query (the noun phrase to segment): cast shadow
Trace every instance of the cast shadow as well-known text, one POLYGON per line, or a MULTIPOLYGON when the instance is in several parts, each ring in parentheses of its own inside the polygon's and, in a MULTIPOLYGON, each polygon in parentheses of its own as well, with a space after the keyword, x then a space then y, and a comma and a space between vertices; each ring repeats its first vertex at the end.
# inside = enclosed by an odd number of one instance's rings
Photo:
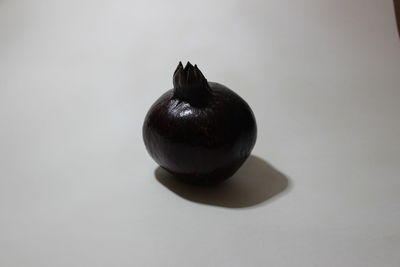
POLYGON ((397 28, 399 36, 400 38, 400 0, 395 0, 393 1, 394 3, 394 8, 395 16, 397 24, 397 28))
POLYGON ((156 179, 168 189, 181 197, 194 202, 216 206, 231 208, 244 208, 254 206, 268 201, 289 188, 289 179, 265 161, 257 156, 251 155, 235 175, 226 181, 216 186, 197 186, 183 183, 177 179, 159 166, 154 172, 156 179))

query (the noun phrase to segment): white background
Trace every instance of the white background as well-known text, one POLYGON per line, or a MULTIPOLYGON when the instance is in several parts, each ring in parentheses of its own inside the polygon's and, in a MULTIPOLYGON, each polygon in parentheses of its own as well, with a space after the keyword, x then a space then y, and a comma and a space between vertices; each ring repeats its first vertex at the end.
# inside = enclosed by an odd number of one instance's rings
POLYGON ((144 1, 120 0, 100 1, 0 0, 0 266, 58 266, 333 266, 400 266, 400 45, 391 0, 205 1, 144 1), (254 154, 236 176, 220 188, 198 189, 171 182, 148 155, 142 142, 141 127, 148 108, 163 92, 172 87, 172 74, 179 60, 195 62, 209 80, 223 83, 241 95, 252 107, 257 119, 259 132, 254 154))

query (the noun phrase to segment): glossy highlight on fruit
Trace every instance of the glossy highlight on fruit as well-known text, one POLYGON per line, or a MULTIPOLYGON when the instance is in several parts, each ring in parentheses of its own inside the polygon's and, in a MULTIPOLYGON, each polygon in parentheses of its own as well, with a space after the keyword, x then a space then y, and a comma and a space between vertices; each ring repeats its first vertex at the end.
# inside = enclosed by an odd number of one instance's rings
POLYGON ((254 115, 250 107, 241 97, 225 86, 214 82, 208 82, 196 65, 188 63, 184 68, 181 61, 173 74, 173 82, 174 88, 163 94, 151 107, 146 116, 143 127, 143 137, 146 148, 153 159, 163 168, 185 182, 196 184, 214 184, 226 180, 235 173, 249 156, 256 142, 257 128, 254 115))

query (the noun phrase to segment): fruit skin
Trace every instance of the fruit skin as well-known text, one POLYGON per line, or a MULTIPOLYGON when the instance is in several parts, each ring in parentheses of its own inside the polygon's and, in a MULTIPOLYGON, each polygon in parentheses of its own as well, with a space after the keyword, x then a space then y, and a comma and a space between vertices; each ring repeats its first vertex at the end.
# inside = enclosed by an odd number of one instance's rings
MULTIPOLYGON (((164 94, 154 103, 148 112, 143 125, 143 137, 146 148, 153 159, 163 168, 185 182, 196 184, 214 184, 225 180, 232 176, 240 167, 250 154, 256 142, 257 128, 254 115, 248 104, 239 96, 228 88, 220 84, 212 82, 206 82, 208 92, 206 97, 199 104, 194 102, 182 100, 175 87, 164 94)), ((185 69, 191 67, 187 65, 185 69)))

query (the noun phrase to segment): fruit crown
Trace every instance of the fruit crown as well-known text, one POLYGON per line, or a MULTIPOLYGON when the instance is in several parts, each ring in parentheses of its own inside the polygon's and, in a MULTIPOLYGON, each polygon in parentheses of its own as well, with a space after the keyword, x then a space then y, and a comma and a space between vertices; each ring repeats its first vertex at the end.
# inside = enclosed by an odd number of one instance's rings
POLYGON ((180 61, 174 73, 173 78, 173 82, 174 88, 183 88, 187 89, 194 88, 198 88, 202 87, 204 88, 208 88, 208 83, 206 79, 202 73, 196 65, 193 66, 190 62, 187 62, 186 66, 184 68, 181 62, 180 61))

